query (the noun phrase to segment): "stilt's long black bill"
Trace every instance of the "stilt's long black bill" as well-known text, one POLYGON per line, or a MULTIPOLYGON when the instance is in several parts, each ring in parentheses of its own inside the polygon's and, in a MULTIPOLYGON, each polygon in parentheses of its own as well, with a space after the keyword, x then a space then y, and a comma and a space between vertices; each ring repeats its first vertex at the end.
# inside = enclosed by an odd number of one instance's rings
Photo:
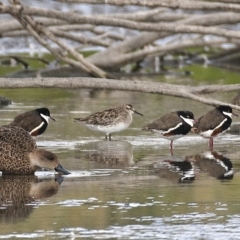
POLYGON ((62 167, 60 163, 55 169, 55 171, 59 172, 58 173, 66 175, 71 174, 71 173, 62 167))

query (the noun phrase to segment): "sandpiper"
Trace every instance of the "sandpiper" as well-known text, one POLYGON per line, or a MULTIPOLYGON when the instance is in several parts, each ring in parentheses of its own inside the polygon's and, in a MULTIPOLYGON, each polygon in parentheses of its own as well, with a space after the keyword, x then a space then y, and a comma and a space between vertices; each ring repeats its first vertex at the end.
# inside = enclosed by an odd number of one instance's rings
POLYGON ((142 129, 142 130, 151 131, 155 133, 159 136, 166 139, 170 140, 170 148, 171 154, 173 154, 172 150, 173 146, 173 141, 189 133, 194 123, 195 122, 193 113, 189 111, 174 111, 176 112, 171 112, 166 114, 158 119, 149 124, 145 125, 142 129))
POLYGON ((40 135, 45 132, 46 129, 49 123, 49 119, 51 119, 55 121, 55 119, 50 116, 50 112, 49 109, 45 108, 39 108, 34 110, 28 111, 17 116, 14 119, 9 125, 10 126, 17 126, 22 128, 29 132, 31 136, 36 136, 40 135))
POLYGON ((117 106, 113 108, 107 109, 101 112, 97 112, 90 115, 84 118, 75 118, 74 121, 82 124, 92 130, 102 132, 106 134, 106 139, 112 140, 111 139, 111 134, 115 132, 119 132, 124 130, 129 127, 132 121, 132 114, 135 113, 140 115, 143 116, 143 115, 135 110, 131 104, 126 104, 118 106, 117 106))
POLYGON ((209 146, 212 151, 213 147, 213 138, 217 136, 226 132, 229 128, 232 122, 232 115, 238 116, 238 115, 232 112, 232 108, 228 106, 221 105, 215 108, 216 109, 211 110, 197 120, 199 121, 195 123, 192 129, 193 132, 197 133, 203 137, 205 138, 209 138, 209 146))
POLYGON ((14 126, 2 126, 0 129, 0 170, 4 174, 28 174, 26 175, 34 174, 35 171, 40 168, 44 168, 53 169, 59 173, 64 174, 71 174, 67 170, 62 167, 59 161, 57 156, 51 152, 43 149, 38 149, 35 140, 31 137, 29 133, 22 128, 14 126))

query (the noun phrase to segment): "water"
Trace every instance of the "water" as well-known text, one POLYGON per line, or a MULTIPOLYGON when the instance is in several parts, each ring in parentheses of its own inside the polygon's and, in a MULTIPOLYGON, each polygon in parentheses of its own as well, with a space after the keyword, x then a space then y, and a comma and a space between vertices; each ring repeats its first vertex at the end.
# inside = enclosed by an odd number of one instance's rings
MULTIPOLYGON (((183 99, 151 94, 99 90, 37 89, 10 89, 1 91, 0 95, 10 98, 14 102, 10 106, 0 109, 1 115, 0 124, 7 124, 13 117, 22 112, 38 107, 45 106, 50 109, 52 115, 57 121, 51 121, 47 131, 37 139, 38 146, 52 151, 58 155, 62 165, 73 174, 61 178, 52 171, 37 171, 34 177, 0 177, 1 198, 0 219, 1 223, 0 234, 0 239, 161 239, 239 239, 240 204, 238 195, 240 178, 239 136, 228 133, 216 139, 213 153, 208 150, 207 141, 196 135, 190 134, 174 142, 174 156, 170 154, 168 140, 160 139, 151 133, 140 131, 141 127, 165 113, 173 110, 186 109, 193 111, 196 118, 212 108, 202 104, 183 99), (73 122, 73 118, 82 116, 117 105, 120 103, 131 103, 137 111, 144 113, 144 118, 136 114, 130 128, 120 133, 113 134, 111 142, 105 140, 101 133, 93 132, 81 125, 73 122)), ((217 98, 225 101, 231 99, 234 94, 225 94, 217 98)), ((181 84, 188 80, 181 79, 181 84)), ((235 122, 240 121, 234 117, 235 122)))
MULTIPOLYGON (((215 140, 214 153, 208 150, 207 141, 196 135, 190 134, 174 142, 174 155, 169 154, 169 141, 157 138, 154 134, 140 131, 142 126, 171 111, 186 109, 194 112, 196 118, 212 108, 192 101, 160 95, 115 91, 78 89, 74 90, 52 89, 0 89, 0 95, 11 99, 14 104, 0 109, 1 116, 0 125, 8 124, 16 115, 28 110, 44 106, 49 108, 56 122, 51 121, 45 134, 37 138, 38 146, 54 152, 58 155, 63 166, 70 171, 71 175, 62 177, 51 171, 37 171, 34 177, 4 177, 0 175, 0 239, 168 239, 240 239, 240 229, 239 225, 240 213, 239 191, 240 173, 239 136, 228 133, 215 140), (134 115, 134 120, 129 129, 112 136, 113 141, 107 142, 102 134, 91 131, 84 127, 73 122, 73 118, 80 117, 114 106, 120 103, 131 103, 144 117, 134 115)), ((191 79, 168 76, 162 80, 169 83, 190 85, 234 83, 239 83, 239 75, 215 69, 194 66, 189 70, 193 72, 191 79)), ((7 38, 0 41, 0 53, 4 54, 29 51, 31 55, 44 51, 33 39, 22 37, 21 39, 7 38)), ((126 12, 144 9, 140 7, 106 7, 72 4, 70 9, 85 14, 96 12, 126 12)), ((50 1, 34 1, 33 6, 43 7, 47 4, 53 9, 69 10, 69 4, 50 1)), ((229 101, 235 94, 212 94, 212 96, 224 101, 229 101)), ((24 0, 23 4, 33 3, 33 1, 24 0)), ((240 122, 235 117, 234 122, 240 122)))

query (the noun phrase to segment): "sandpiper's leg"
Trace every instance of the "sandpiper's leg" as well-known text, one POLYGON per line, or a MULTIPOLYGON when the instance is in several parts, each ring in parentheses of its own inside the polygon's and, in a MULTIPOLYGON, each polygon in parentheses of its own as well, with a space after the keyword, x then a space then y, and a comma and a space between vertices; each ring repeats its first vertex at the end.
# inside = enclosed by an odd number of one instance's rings
POLYGON ((111 142, 111 134, 109 134, 109 139, 111 142))
POLYGON ((173 157, 173 139, 170 143, 170 152, 173 157))
POLYGON ((106 134, 105 139, 108 140, 108 134, 106 134))
POLYGON ((213 150, 213 140, 212 136, 209 140, 209 146, 210 150, 213 150))

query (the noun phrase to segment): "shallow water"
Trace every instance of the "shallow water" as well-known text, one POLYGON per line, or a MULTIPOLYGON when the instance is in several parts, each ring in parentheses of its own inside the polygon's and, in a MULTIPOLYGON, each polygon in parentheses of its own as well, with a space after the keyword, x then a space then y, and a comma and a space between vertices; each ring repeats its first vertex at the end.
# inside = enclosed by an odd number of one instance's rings
MULTIPOLYGON (((170 154, 168 141, 158 138, 154 135, 140 130, 143 125, 170 111, 184 109, 192 110, 197 118, 212 107, 187 100, 158 95, 139 93, 100 90, 96 91, 88 90, 36 89, 10 90, 1 90, 1 95, 10 98, 14 103, 10 106, 0 109, 1 115, 0 124, 7 124, 13 117, 22 112, 42 106, 48 107, 56 122, 51 121, 46 133, 36 139, 38 146, 52 151, 58 155, 63 166, 73 174, 61 178, 52 171, 38 171, 35 178, 23 177, 0 177, 1 198, 0 219, 1 223, 0 234, 1 239, 27 238, 36 239, 239 239, 240 202, 238 195, 240 180, 240 159, 239 150, 240 136, 228 133, 215 140, 214 153, 208 150, 207 141, 196 135, 190 134, 174 142, 174 156, 170 154), (113 134, 111 142, 105 140, 102 134, 93 132, 78 124, 73 122, 73 118, 82 116, 117 105, 120 103, 131 103, 137 111, 143 113, 144 117, 136 115, 130 128, 120 133, 113 134)), ((232 94, 222 95, 220 100, 226 100, 232 98, 232 94)))

